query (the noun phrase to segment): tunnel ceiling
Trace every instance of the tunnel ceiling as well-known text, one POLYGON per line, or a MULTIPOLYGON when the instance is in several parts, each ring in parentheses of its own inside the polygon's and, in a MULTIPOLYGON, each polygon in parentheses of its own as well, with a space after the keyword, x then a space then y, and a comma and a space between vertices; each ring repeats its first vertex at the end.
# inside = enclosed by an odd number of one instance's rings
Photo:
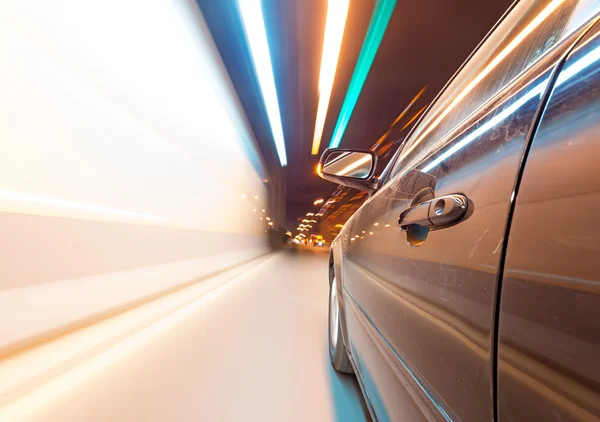
MULTIPOLYGON (((377 141, 406 106, 423 87, 428 88, 413 106, 407 116, 428 104, 474 48, 510 5, 511 0, 484 1, 478 0, 424 0, 418 1, 398 0, 340 146, 368 148, 377 141)), ((319 157, 310 154, 317 110, 319 74, 327 7, 326 0, 263 0, 262 5, 280 107, 288 164, 283 170, 287 185, 287 211, 286 226, 293 228, 297 217, 315 209, 312 202, 317 198, 328 198, 337 187, 319 178, 314 171, 319 157)), ((236 0, 197 0, 241 101, 268 165, 273 168, 279 165, 267 116, 247 44, 236 0)), ((335 79, 320 151, 326 148, 330 140, 367 31, 376 0, 351 0, 335 79)))

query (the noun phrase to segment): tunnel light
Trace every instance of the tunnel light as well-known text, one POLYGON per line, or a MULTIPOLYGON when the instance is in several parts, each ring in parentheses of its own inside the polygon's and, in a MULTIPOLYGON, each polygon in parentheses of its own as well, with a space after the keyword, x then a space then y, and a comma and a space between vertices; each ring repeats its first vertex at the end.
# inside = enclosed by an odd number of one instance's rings
POLYGON ((351 80, 342 107, 329 147, 334 148, 338 147, 349 122, 350 118, 358 100, 359 96, 385 32, 395 6, 397 0, 378 0, 376 4, 362 48, 351 80))
POLYGON ((328 107, 335 77, 344 31, 349 5, 349 0, 329 0, 328 4, 326 21, 319 81, 319 99, 311 154, 314 155, 318 154, 328 107))
POLYGON ((314 201, 314 205, 316 205, 320 204, 324 202, 324 199, 318 199, 314 201))
POLYGON ((239 7, 250 49, 252 58, 264 101, 276 148, 279 159, 282 166, 287 166, 287 160, 280 112, 271 60, 261 4, 261 0, 238 0, 239 7))

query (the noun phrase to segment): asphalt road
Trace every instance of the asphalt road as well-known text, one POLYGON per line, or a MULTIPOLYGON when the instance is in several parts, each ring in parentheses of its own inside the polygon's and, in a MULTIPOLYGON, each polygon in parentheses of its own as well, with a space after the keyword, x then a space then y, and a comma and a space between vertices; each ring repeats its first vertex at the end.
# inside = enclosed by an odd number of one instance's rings
POLYGON ((0 367, 0 376, 4 370, 13 375, 31 369, 32 363, 49 362, 48 356, 63 356, 79 347, 83 351, 45 371, 0 401, 0 420, 83 421, 363 421, 369 418, 355 377, 338 374, 330 366, 327 348, 327 250, 302 246, 295 250, 283 251, 261 259, 214 280, 203 281, 141 309, 136 310, 85 333, 76 333, 53 350, 37 351, 8 368, 0 367), (84 345, 91 337, 97 342, 85 349, 84 345))

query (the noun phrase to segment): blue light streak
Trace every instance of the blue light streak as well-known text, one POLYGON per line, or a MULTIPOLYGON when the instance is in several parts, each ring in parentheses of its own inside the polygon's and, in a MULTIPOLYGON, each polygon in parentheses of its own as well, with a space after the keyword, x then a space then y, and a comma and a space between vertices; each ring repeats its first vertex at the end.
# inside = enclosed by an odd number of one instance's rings
POLYGON ((246 34, 251 52, 252 59, 258 79, 271 128, 278 156, 282 166, 287 166, 287 161, 286 152, 279 105, 271 60, 261 4, 261 0, 238 0, 239 7, 246 34))
MULTIPOLYGON (((468 135, 422 169, 423 172, 428 172, 445 160, 468 145, 483 134, 513 114, 530 100, 535 97, 541 95, 547 89, 548 78, 534 87, 508 108, 490 120, 472 133, 468 135)), ((554 89, 558 87, 571 78, 600 59, 600 45, 561 72, 556 81, 554 89)))

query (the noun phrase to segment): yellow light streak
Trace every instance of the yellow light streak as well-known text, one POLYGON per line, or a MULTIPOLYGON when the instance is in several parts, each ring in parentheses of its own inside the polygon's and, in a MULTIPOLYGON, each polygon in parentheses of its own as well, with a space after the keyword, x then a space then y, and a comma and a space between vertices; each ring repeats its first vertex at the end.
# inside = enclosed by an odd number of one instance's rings
POLYGON ((416 113, 415 114, 401 129, 401 131, 408 127, 411 124, 424 112, 427 106, 428 105, 425 105, 416 113))
POLYGON ((399 121, 408 111, 412 106, 421 96, 426 90, 427 89, 427 85, 425 85, 413 98, 405 108, 394 121, 390 126, 391 127, 395 126, 399 121))
POLYGON ((328 5, 324 38, 319 83, 319 99, 311 154, 314 155, 318 154, 323 132, 324 125, 332 90, 339 57, 350 0, 329 0, 328 5))

